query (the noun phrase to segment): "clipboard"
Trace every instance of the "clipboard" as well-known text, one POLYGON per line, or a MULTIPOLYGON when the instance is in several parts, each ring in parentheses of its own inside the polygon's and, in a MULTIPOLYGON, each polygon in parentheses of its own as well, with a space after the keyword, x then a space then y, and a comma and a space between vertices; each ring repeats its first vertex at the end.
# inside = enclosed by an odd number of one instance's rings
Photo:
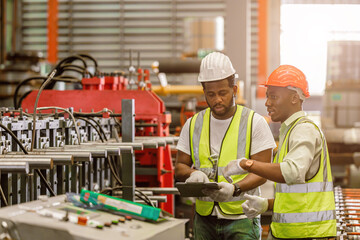
POLYGON ((203 197, 205 196, 202 191, 204 189, 220 189, 217 182, 201 183, 203 182, 192 182, 188 183, 184 182, 177 182, 175 185, 175 187, 177 187, 182 197, 203 197))

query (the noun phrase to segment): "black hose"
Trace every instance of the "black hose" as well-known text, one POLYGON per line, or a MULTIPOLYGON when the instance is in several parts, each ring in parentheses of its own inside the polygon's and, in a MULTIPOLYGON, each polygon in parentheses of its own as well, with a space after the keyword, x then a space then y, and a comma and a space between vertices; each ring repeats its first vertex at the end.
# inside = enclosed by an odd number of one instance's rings
POLYGON ((55 67, 56 69, 60 69, 62 64, 65 63, 65 64, 68 63, 72 62, 76 60, 80 60, 83 64, 85 69, 87 69, 87 65, 86 62, 83 57, 77 54, 75 55, 73 55, 65 58, 60 61, 55 67))
POLYGON ((83 76, 84 76, 86 75, 86 71, 81 71, 75 68, 65 67, 67 68, 62 68, 61 71, 62 69, 62 73, 67 71, 71 71, 81 74, 83 76))
POLYGON ((104 140, 101 135, 101 133, 92 122, 85 118, 81 117, 76 117, 76 118, 84 121, 90 125, 95 129, 98 134, 100 138, 101 142, 104 142, 104 140))
MULTIPOLYGON (((14 105, 15 109, 16 109, 21 106, 17 103, 17 99, 18 93, 19 91, 22 86, 23 85, 28 82, 35 80, 46 80, 47 78, 48 77, 38 76, 34 76, 36 77, 32 77, 25 79, 18 84, 15 90, 13 98, 14 105)), ((64 76, 60 78, 53 78, 54 81, 66 82, 70 82, 74 83, 76 82, 80 82, 82 81, 73 77, 68 76, 64 76)))
MULTIPOLYGON (((36 130, 36 119, 37 107, 40 96, 41 93, 44 88, 51 82, 55 75, 57 71, 55 68, 50 74, 48 77, 40 87, 38 91, 37 96, 35 100, 33 115, 33 120, 32 133, 31 150, 32 151, 34 147, 35 138, 36 130)), ((80 138, 79 141, 80 143, 80 138)))
POLYGON ((104 137, 105 141, 109 141, 108 140, 104 131, 101 125, 94 119, 90 117, 88 118, 91 120, 98 126, 104 137))
POLYGON ((95 69, 97 72, 98 68, 98 64, 96 60, 91 56, 87 54, 79 54, 81 57, 90 59, 91 60, 94 62, 95 69))
MULTIPOLYGON (((153 207, 155 207, 152 203, 150 199, 141 191, 135 188, 135 190, 136 192, 142 194, 140 195, 135 193, 135 195, 141 199, 149 205, 153 207)), ((109 188, 104 189, 99 193, 103 194, 107 194, 105 193, 109 192, 112 194, 112 192, 115 190, 122 190, 122 186, 117 186, 119 187, 109 188)))

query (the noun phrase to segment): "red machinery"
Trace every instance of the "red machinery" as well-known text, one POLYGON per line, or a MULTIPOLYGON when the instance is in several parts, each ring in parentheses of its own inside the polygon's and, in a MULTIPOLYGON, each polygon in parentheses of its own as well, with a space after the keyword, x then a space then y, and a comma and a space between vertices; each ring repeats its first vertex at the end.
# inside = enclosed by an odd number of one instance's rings
MULTIPOLYGON (((106 108, 111 110, 115 113, 121 113, 121 99, 135 99, 135 121, 142 123, 144 127, 136 130, 136 136, 169 136, 169 125, 171 121, 171 115, 165 112, 165 106, 162 100, 156 94, 151 91, 145 90, 125 90, 127 85, 127 80, 123 75, 115 73, 91 78, 82 78, 83 90, 67 90, 63 91, 55 90, 44 90, 41 94, 37 107, 53 106, 57 106, 65 108, 73 107, 74 111, 90 112, 93 111, 97 112, 106 108)), ((137 186, 146 187, 173 187, 173 179, 174 175, 170 146, 160 147, 156 149, 148 149, 136 152, 136 160, 140 162, 140 165, 147 167, 157 167, 157 176, 145 175, 136 176, 136 182, 137 186)), ((33 91, 22 101, 22 108, 27 109, 32 113, 35 101, 38 91, 33 91)), ((174 195, 167 195, 167 203, 161 203, 161 208, 173 214, 174 214, 174 195)), ((145 89, 149 89, 149 71, 144 71, 146 85, 145 89)))

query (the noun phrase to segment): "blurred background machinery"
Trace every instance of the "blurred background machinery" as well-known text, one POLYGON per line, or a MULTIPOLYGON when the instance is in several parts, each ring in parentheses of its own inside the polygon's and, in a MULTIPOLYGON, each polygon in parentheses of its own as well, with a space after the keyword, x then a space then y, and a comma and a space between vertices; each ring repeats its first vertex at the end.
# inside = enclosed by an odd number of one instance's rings
MULTIPOLYGON (((15 90, 18 84, 25 79, 41 74, 42 66, 44 66, 44 58, 42 52, 32 51, 25 51, 21 52, 11 52, 6 54, 6 60, 7 60, 2 69, 0 69, 0 106, 12 106, 12 103, 15 90)), ((33 88, 31 86, 38 87, 40 86, 32 84, 33 85, 26 84, 20 93, 23 94, 33 88)))
POLYGON ((327 65, 327 79, 324 97, 324 102, 322 120, 323 129, 327 139, 335 179, 337 183, 344 186, 360 188, 359 168, 360 164, 359 158, 360 146, 360 130, 359 128, 360 118, 359 91, 360 84, 359 65, 359 59, 358 54, 360 50, 360 41, 329 41, 327 46, 328 50, 327 65))

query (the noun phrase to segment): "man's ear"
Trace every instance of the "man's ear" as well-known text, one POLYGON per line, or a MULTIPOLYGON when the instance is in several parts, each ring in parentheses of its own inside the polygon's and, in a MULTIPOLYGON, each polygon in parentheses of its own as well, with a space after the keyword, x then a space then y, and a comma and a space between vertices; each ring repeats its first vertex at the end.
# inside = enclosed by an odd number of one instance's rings
POLYGON ((239 86, 235 85, 233 87, 233 96, 235 97, 237 93, 238 89, 238 87, 239 86))
POLYGON ((293 93, 295 94, 292 94, 291 101, 292 104, 296 104, 300 102, 301 100, 298 94, 297 93, 293 93))

